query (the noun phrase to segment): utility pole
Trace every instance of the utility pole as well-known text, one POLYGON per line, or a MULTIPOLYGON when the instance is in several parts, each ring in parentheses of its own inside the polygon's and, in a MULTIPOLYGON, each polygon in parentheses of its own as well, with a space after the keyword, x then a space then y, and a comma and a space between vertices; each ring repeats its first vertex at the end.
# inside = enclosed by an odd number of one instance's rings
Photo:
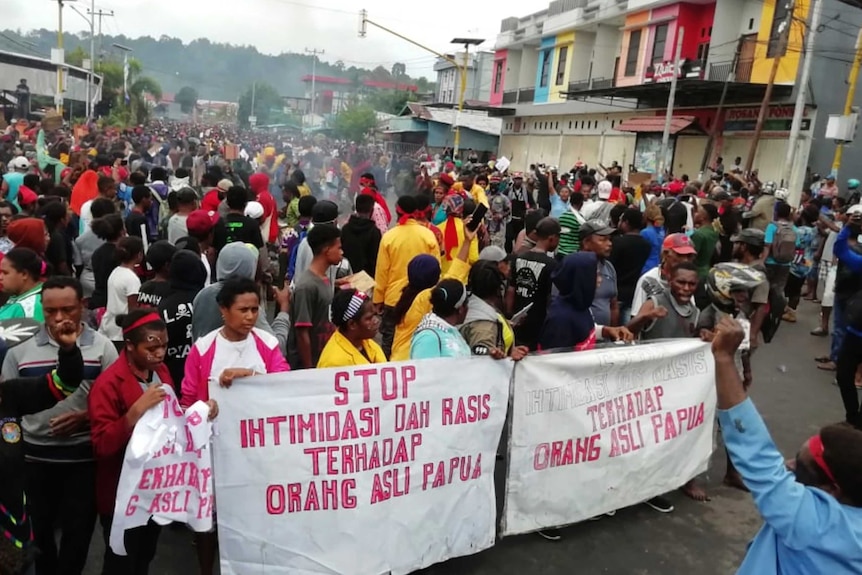
POLYGON ((801 76, 797 83, 798 89, 785 160, 782 173, 785 188, 789 188, 791 205, 795 205, 799 190, 790 186, 796 149, 800 134, 802 121, 807 101, 807 90, 809 82, 816 41, 822 13, 822 0, 813 0, 812 13, 807 30, 807 45, 804 49, 804 61, 802 67, 801 76))
POLYGON ((256 82, 257 81, 253 82, 253 86, 249 122, 252 128, 254 128, 257 120, 255 112, 256 87, 256 82))
POLYGON ((54 58, 56 61, 57 68, 56 89, 55 100, 56 110, 62 119, 63 113, 63 94, 64 90, 63 69, 65 62, 63 36, 63 0, 58 0, 58 25, 57 50, 54 58))
POLYGON ((742 39, 738 43, 730 69, 724 82, 722 91, 716 112, 714 123, 709 135, 702 159, 700 172, 702 181, 708 167, 709 160, 712 153, 719 130, 723 128, 723 118, 724 106, 730 82, 735 81, 738 64, 741 55, 742 39))
POLYGON ((305 47, 305 52, 312 55, 312 68, 311 91, 311 107, 310 112, 312 127, 314 122, 316 94, 316 64, 318 55, 323 55, 326 50, 309 49, 305 47))
POLYGON ((787 49, 790 30, 792 23, 795 4, 795 0, 789 0, 785 21, 780 25, 779 30, 778 49, 774 59, 769 78, 761 105, 754 133, 745 165, 745 172, 749 173, 752 171, 758 144, 761 137, 765 120, 767 115, 777 73, 780 66, 781 60, 787 49))
MULTIPOLYGON (((862 67, 862 29, 861 27, 857 39, 855 57, 848 76, 848 88, 843 115, 850 116, 853 112, 853 104, 855 97, 856 87, 859 77, 860 67, 862 67)), ((836 145, 832 168, 832 174, 837 177, 841 164, 844 144, 839 141, 836 145)))
MULTIPOLYGON (((95 3, 93 2, 91 9, 88 13, 90 14, 92 19, 98 18, 98 34, 99 40, 98 45, 99 57, 99 61, 102 62, 102 17, 114 17, 114 11, 95 10, 95 3)), ((91 43, 91 53, 92 51, 92 41, 91 43)))
POLYGON ((670 92, 669 94, 664 127, 660 152, 659 165, 659 177, 663 178, 666 168, 666 159, 668 154, 669 146, 670 131, 671 127, 678 79, 681 67, 681 54, 685 31, 683 27, 679 27, 678 31, 673 74, 671 80, 670 92))

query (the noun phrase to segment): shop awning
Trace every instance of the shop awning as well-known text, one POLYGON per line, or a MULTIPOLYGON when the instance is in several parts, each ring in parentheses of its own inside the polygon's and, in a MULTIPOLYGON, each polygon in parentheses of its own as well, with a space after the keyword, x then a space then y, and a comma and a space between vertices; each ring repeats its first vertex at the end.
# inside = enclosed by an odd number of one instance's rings
MULTIPOLYGON (((616 130, 624 132, 645 133, 663 133, 666 120, 664 116, 651 116, 647 117, 639 117, 624 121, 617 126, 616 130)), ((671 120, 670 134, 675 135, 681 132, 690 130, 695 124, 698 119, 694 116, 673 116, 671 120)))

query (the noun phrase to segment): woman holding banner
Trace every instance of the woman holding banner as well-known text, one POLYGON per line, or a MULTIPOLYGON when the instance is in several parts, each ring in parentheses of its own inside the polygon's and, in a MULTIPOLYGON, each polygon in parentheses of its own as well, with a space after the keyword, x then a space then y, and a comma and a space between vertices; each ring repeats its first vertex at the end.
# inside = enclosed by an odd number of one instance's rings
POLYGON ((380 363, 385 363, 387 359, 383 351, 373 338, 377 335, 380 323, 379 317, 376 313, 372 302, 365 293, 352 289, 339 290, 334 296, 331 305, 331 320, 337 328, 322 351, 317 368, 353 366, 380 363))
MULTIPOLYGON (((186 360, 180 405, 186 409, 199 400, 209 402, 209 381, 215 381, 227 388, 237 379, 254 375, 289 371, 289 367, 282 354, 276 337, 255 327, 260 311, 260 291, 254 280, 248 278, 232 277, 225 281, 217 296, 217 300, 223 321, 223 326, 212 331, 195 342, 186 360)), ((212 532, 195 534, 200 573, 206 575, 213 574, 216 552, 216 534, 214 525, 212 532)))

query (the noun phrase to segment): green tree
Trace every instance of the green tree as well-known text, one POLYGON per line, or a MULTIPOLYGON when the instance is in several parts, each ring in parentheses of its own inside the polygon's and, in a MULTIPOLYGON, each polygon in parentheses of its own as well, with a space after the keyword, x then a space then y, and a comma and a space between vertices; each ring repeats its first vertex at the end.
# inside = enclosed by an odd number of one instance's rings
POLYGON ((249 116, 256 116, 258 125, 266 125, 270 123, 271 116, 274 116, 273 109, 277 113, 283 109, 283 102, 279 93, 275 88, 268 84, 263 82, 258 82, 253 86, 249 86, 245 93, 240 97, 238 109, 239 122, 241 126, 248 126, 249 122, 249 116), (252 110, 252 99, 254 91, 254 110, 252 110))
POLYGON ((391 74, 396 83, 401 81, 401 79, 407 77, 406 70, 406 65, 403 63, 397 62, 392 65, 391 74))
POLYGON ((393 114, 399 114, 408 102, 416 101, 416 95, 410 91, 388 90, 379 90, 368 95, 364 101, 369 106, 378 111, 393 114))
POLYGON ((182 112, 187 114, 191 113, 197 103, 199 95, 196 89, 188 86, 185 86, 179 90, 175 96, 175 102, 179 104, 182 112))
POLYGON ((107 61, 103 62, 96 67, 96 73, 103 77, 103 100, 109 100, 115 111, 114 115, 116 119, 126 118, 129 124, 138 124, 145 123, 149 117, 150 109, 145 96, 150 95, 156 102, 162 98, 162 90, 160 84, 150 77, 142 75, 143 67, 137 59, 130 59, 127 86, 129 101, 125 102, 123 62, 107 61))
POLYGON ((67 65, 78 67, 82 67, 84 59, 89 59, 89 54, 84 50, 82 46, 77 46, 76 48, 70 51, 65 53, 65 61, 67 65))
POLYGON ((334 119, 333 127, 338 137, 348 140, 358 142, 363 140, 368 133, 376 127, 377 123, 377 117, 373 108, 365 104, 354 104, 340 112, 334 119))

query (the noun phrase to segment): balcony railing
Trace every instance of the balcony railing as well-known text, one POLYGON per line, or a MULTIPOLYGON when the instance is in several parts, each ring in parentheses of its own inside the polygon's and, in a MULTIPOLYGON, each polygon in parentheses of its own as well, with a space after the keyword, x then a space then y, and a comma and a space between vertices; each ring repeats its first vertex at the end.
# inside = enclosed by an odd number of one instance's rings
POLYGON ((535 92, 534 88, 525 88, 518 91, 518 103, 532 103, 534 100, 534 96, 535 92))
POLYGON ((568 86, 568 92, 572 93, 577 92, 581 92, 593 90, 607 89, 615 86, 615 78, 594 78, 592 79, 587 79, 570 82, 568 86))
MULTIPOLYGON (((716 81, 723 82, 727 81, 734 67, 734 61, 727 62, 718 62, 710 65, 708 77, 709 81, 716 81)), ((736 64, 735 76, 730 80, 740 83, 750 83, 753 64, 753 61, 741 61, 736 64)))
POLYGON ((516 104, 518 100, 518 90, 503 91, 502 104, 516 104))

